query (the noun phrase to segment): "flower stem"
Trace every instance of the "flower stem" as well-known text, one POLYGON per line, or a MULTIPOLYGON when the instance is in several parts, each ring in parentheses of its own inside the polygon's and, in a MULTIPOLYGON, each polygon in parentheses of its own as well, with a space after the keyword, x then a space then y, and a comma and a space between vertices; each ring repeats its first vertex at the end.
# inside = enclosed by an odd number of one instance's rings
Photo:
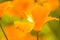
POLYGON ((38 33, 37 31, 37 40, 39 40, 38 33))
POLYGON ((0 27, 6 39, 7 40, 8 40, 8 39, 5 33, 3 28, 2 27, 0 22, 0 27))
POLYGON ((0 26, 2 31, 6 39, 7 40, 8 40, 8 39, 1 25, 0 26))
POLYGON ((34 0, 36 4, 37 1, 38 0, 34 0))

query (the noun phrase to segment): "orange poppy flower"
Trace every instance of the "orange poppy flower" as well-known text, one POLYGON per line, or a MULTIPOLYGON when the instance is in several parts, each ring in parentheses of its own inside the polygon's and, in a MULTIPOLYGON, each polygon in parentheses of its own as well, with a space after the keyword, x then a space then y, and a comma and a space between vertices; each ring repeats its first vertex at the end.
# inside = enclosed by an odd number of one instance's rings
POLYGON ((35 23, 35 27, 34 30, 36 31, 41 30, 39 29, 43 26, 44 22, 48 16, 51 10, 50 6, 45 5, 45 3, 43 6, 36 4, 38 5, 36 5, 33 7, 31 12, 32 16, 33 19, 35 23))
MULTIPOLYGON (((41 28, 43 25, 48 16, 52 9, 52 7, 49 2, 45 2, 47 3, 42 3, 42 5, 38 5, 38 4, 31 9, 32 11, 32 17, 35 23, 35 27, 34 30, 37 31, 41 30, 41 28)), ((53 18, 52 20, 54 20, 53 18)), ((43 0, 43 1, 44 1, 45 0, 43 0)), ((54 4, 53 3, 53 5, 54 5, 54 4)))

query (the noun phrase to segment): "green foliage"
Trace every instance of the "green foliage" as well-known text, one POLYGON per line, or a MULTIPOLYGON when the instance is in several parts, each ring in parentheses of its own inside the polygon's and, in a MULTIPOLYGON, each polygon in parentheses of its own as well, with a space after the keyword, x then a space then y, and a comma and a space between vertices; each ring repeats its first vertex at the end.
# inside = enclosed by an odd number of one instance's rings
POLYGON ((50 28, 55 35, 57 39, 55 40, 60 40, 60 26, 59 21, 54 21, 56 20, 49 22, 49 24, 48 24, 50 28))
POLYGON ((13 1, 11 0, 0 0, 0 4, 1 3, 8 1, 13 1))
POLYGON ((49 16, 60 18, 60 6, 55 10, 51 11, 50 15, 49 16))
POLYGON ((48 24, 47 22, 45 25, 44 23, 44 27, 43 25, 41 32, 44 33, 47 38, 47 40, 55 40, 56 38, 56 37, 52 30, 51 30, 49 25, 48 24))
POLYGON ((4 14, 1 19, 0 22, 1 24, 5 26, 8 25, 13 25, 14 23, 14 21, 19 21, 23 22, 27 22, 29 21, 25 18, 20 18, 16 16, 11 16, 11 17, 5 14, 4 14))
POLYGON ((16 16, 12 16, 11 19, 14 24, 14 21, 21 21, 21 19, 16 16))
MULTIPOLYGON (((52 31, 49 27, 48 23, 47 23, 42 27, 42 31, 41 29, 39 33, 38 31, 38 37, 47 37, 47 40, 55 40, 56 38, 56 37, 52 31)), ((37 37, 37 31, 36 33, 33 29, 31 32, 31 36, 32 35, 37 37)))
MULTIPOLYGON (((37 37, 37 31, 36 33, 33 29, 31 32, 31 36, 32 35, 37 37)), ((40 37, 44 36, 44 34, 40 32, 38 32, 38 37, 40 37)))
POLYGON ((48 24, 50 28, 55 35, 57 39, 55 40, 60 40, 60 5, 59 6, 56 10, 52 11, 51 12, 49 16, 50 16, 54 17, 59 18, 59 21, 54 20, 49 22, 48 24))
POLYGON ((5 25, 9 25, 14 23, 13 22, 11 18, 12 17, 6 16, 8 15, 3 15, 1 19, 1 24, 5 25))
POLYGON ((29 21, 25 18, 20 18, 16 16, 12 16, 11 19, 13 22, 16 21, 27 22, 29 21))

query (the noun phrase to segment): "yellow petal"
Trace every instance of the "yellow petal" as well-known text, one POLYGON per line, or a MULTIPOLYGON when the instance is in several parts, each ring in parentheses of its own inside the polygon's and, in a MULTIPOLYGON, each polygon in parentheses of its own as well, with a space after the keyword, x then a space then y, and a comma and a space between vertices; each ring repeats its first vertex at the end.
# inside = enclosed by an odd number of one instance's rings
POLYGON ((50 17, 47 17, 46 21, 45 19, 45 23, 46 23, 53 20, 59 20, 59 18, 48 16, 50 17))
POLYGON ((14 24, 17 29, 25 33, 30 32, 34 27, 34 23, 29 22, 25 22, 15 21, 14 24))

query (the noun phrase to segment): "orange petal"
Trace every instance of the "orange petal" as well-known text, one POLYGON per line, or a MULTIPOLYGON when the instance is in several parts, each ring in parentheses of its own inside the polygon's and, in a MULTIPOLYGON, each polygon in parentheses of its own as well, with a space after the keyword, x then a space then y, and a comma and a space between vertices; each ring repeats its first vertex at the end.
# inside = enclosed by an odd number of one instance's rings
POLYGON ((52 10, 54 10, 58 8, 59 4, 59 0, 48 0, 48 2, 51 6, 52 10))
POLYGON ((13 26, 7 26, 3 29, 5 29, 5 32, 8 38, 8 40, 18 40, 27 34, 25 34, 25 33, 17 29, 12 25, 13 26))
POLYGON ((13 3, 11 2, 7 4, 4 9, 3 13, 4 13, 10 16, 14 16, 14 15, 21 18, 25 18, 26 16, 24 12, 25 11, 20 10, 22 9, 19 10, 14 7, 13 8, 13 3))
POLYGON ((4 13, 6 13, 6 14, 11 16, 12 15, 18 16, 18 17, 22 18, 26 18, 26 16, 25 11, 35 2, 32 0, 12 0, 14 1, 6 5, 6 7, 4 9, 4 13))
POLYGON ((3 11, 5 7, 8 2, 3 2, 5 3, 0 3, 0 18, 3 14, 3 11))
POLYGON ((13 1, 13 3, 14 7, 18 9, 27 10, 27 8, 29 8, 34 2, 34 0, 17 0, 13 1))
POLYGON ((35 26, 34 30, 37 31, 39 31, 43 25, 45 20, 48 16, 50 11, 51 11, 50 8, 46 7, 48 6, 43 6, 37 5, 32 9, 32 15, 35 22, 35 26))
POLYGON ((26 16, 25 11, 29 9, 27 8, 29 8, 34 4, 34 0, 14 0, 13 3, 13 9, 12 9, 14 14, 20 17, 21 19, 21 17, 25 18, 26 16))

